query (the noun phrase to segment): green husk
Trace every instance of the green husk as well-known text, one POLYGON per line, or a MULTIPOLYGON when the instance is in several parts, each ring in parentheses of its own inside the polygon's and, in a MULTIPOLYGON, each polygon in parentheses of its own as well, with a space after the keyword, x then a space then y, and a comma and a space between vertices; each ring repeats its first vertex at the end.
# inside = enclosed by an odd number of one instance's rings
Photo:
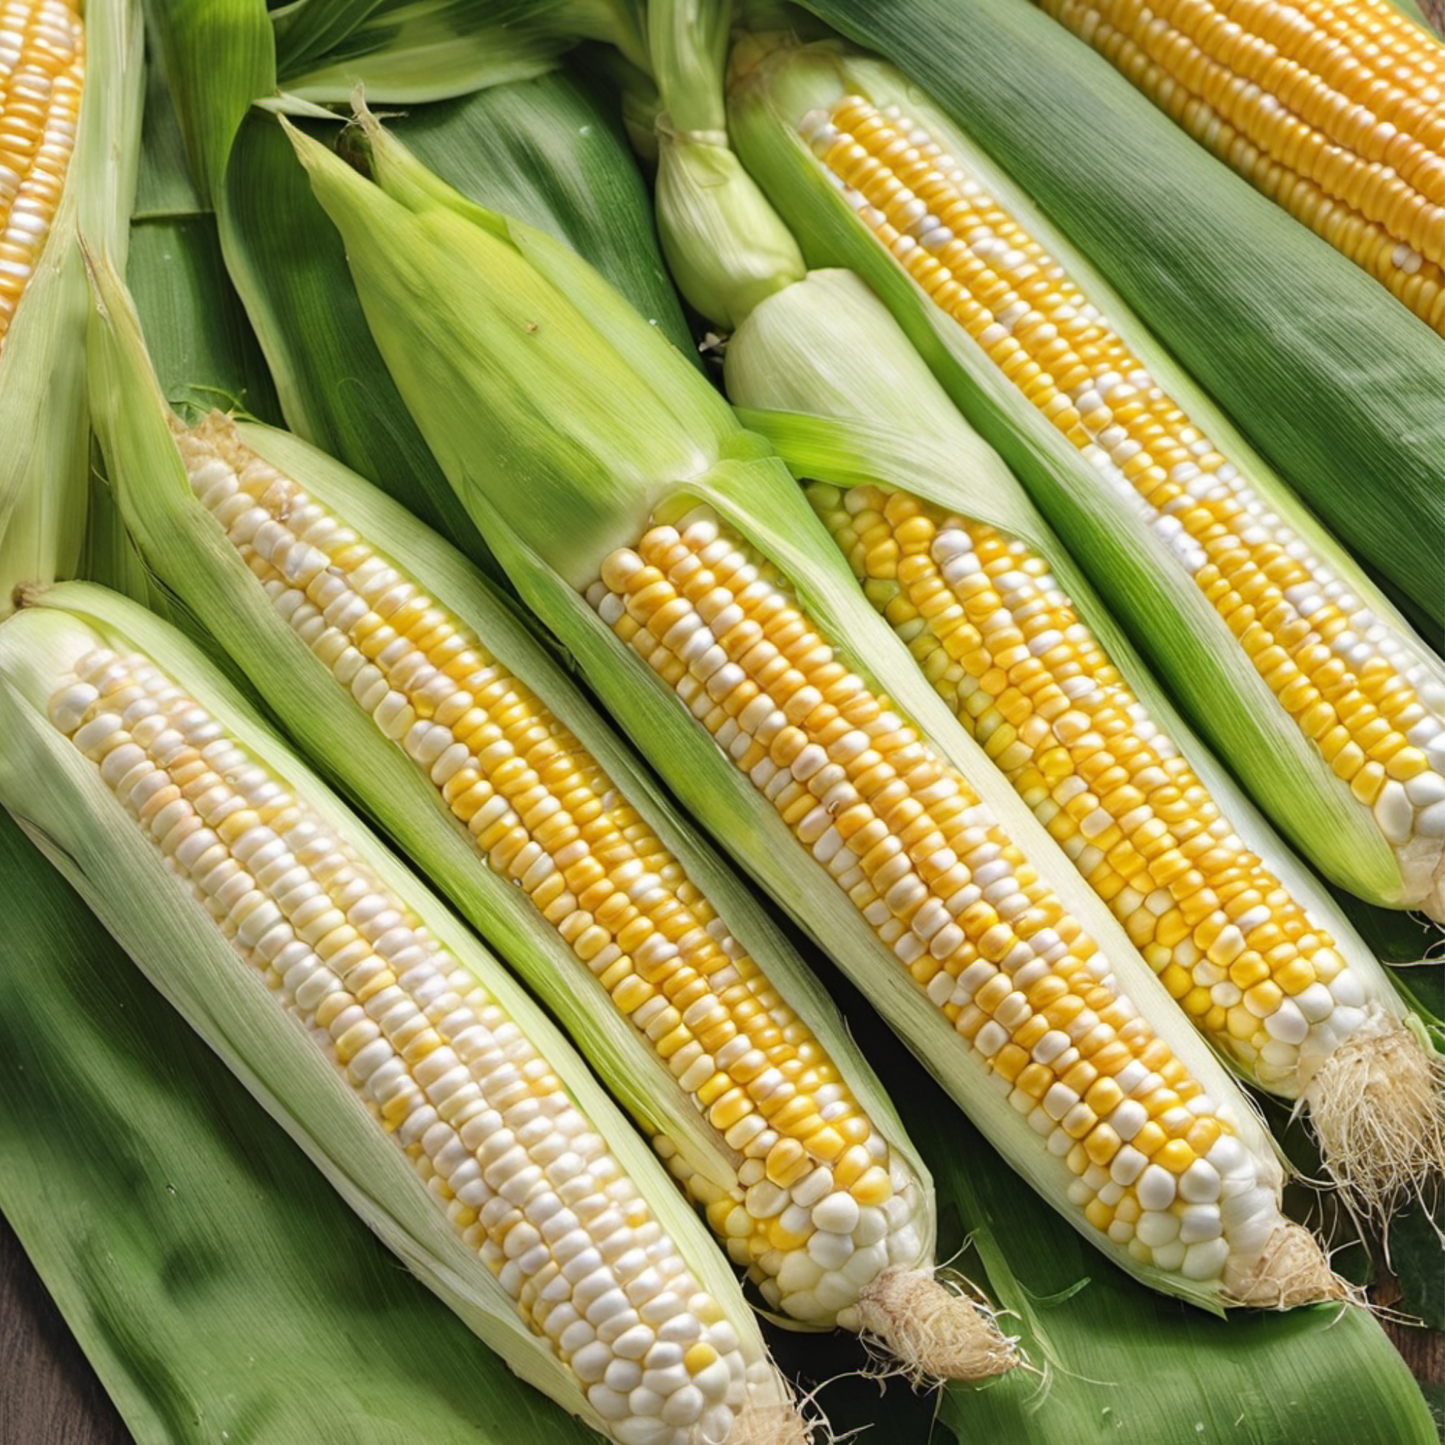
POLYGON ((9 743, 0 763, 0 801, 12 811, 150 978, 307 1153, 351 1207, 456 1314, 520 1376, 593 1427, 601 1426, 576 1377, 524 1322, 497 1279, 454 1229, 407 1157, 381 1128, 340 1072, 237 957, 204 908, 178 882, 89 761, 48 721, 47 701, 69 662, 98 645, 147 655, 352 846, 385 887, 403 899, 434 938, 475 975, 534 1044, 629 1175, 703 1287, 717 1299, 741 1336, 745 1358, 758 1359, 765 1351, 728 1265, 647 1149, 552 1024, 457 920, 275 736, 194 646, 134 604, 89 584, 71 583, 46 590, 0 631, 0 717, 9 743))
POLYGON ((287 91, 314 101, 346 101, 357 84, 364 84, 373 98, 391 103, 413 103, 453 97, 485 86, 534 77, 553 67, 559 55, 583 38, 606 41, 638 64, 645 60, 640 0, 365 0, 297 0, 274 13, 280 80, 287 91))
POLYGON ((270 422, 280 423, 279 403, 256 338, 225 269, 214 214, 197 189, 187 165, 184 142, 171 95, 158 64, 149 67, 137 195, 130 228, 130 251, 126 275, 145 329, 148 350, 169 403, 190 422, 217 406, 270 422))
MULTIPOLYGON (((367 331, 335 232, 311 196, 300 167, 271 119, 260 112, 244 120, 252 99, 269 95, 277 86, 270 26, 261 0, 165 0, 160 31, 177 106, 207 193, 215 200, 225 262, 262 345, 289 427, 389 491, 483 567, 495 570, 485 548, 410 421, 367 331), (219 82, 212 77, 213 52, 185 43, 200 26, 218 32, 215 53, 257 57, 252 64, 227 65, 219 82)), ((640 183, 613 123, 576 82, 557 72, 423 108, 397 121, 431 163, 470 195, 520 211, 583 250, 682 347, 691 342, 656 248, 640 183)), ((354 24, 360 7, 314 2, 282 12, 281 40, 320 55, 354 24)), ((560 26, 574 7, 547 7, 560 26)))
POLYGON ((925 0, 807 0, 807 7, 839 30, 897 63, 1010 175, 1091 260, 1331 529, 1418 606, 1438 646, 1445 593, 1445 488, 1441 484, 1445 423, 1438 378, 1445 373, 1445 343, 1377 282, 1242 180, 1168 120, 1109 63, 1026 0, 974 0, 967 7, 925 0))
POLYGON ((1428 853, 1398 855, 1380 831, 1369 808, 1355 799, 1271 693, 1191 576, 1152 531, 1140 525, 1129 501, 1100 480, 1086 458, 1018 390, 950 316, 940 310, 882 246, 833 185, 795 127, 806 113, 857 91, 883 105, 899 103, 979 176, 982 183, 1065 268, 1164 387, 1281 516, 1430 667, 1441 670, 1398 613, 1129 312, 1123 302, 1013 184, 892 67, 828 43, 796 48, 783 42, 741 74, 733 93, 732 129, 742 157, 793 228, 811 264, 851 266, 876 290, 968 421, 1003 457, 1129 629, 1134 640, 1216 753, 1240 776, 1274 823, 1330 878, 1370 901, 1393 907, 1417 906, 1430 896, 1433 862, 1428 853))
MULTIPOLYGON (((897 705, 962 773, 1112 960, 1123 987, 1216 1100, 1238 1098, 1235 1087, 1054 843, 918 674, 904 648, 871 609, 784 467, 759 438, 742 430, 713 392, 576 256, 516 221, 438 197, 438 187, 374 121, 366 119, 374 186, 293 130, 319 199, 339 227, 372 331, 415 418, 519 593, 572 653, 594 690, 684 804, 843 967, 1022 1173, 1061 1208, 1067 1181, 1059 1161, 1040 1152, 1031 1130, 998 1090, 982 1088, 950 1025, 897 964, 859 913, 837 907, 831 876, 796 841, 775 809, 724 756, 669 686, 612 632, 581 596, 610 548, 633 542, 649 523, 668 522, 703 503, 777 567, 845 662, 897 705), (606 375, 611 411, 604 421, 586 393, 606 375)), ((1267 1176, 1272 1146, 1241 1098, 1231 1110, 1267 1176)), ((1143 1270, 1150 1283, 1219 1309, 1212 1289, 1143 1270)), ((1100 1246, 1128 1267, 1138 1262, 1107 1239, 1100 1246)))
POLYGON ((227 1437, 254 1445, 295 1445, 295 1441, 397 1445, 423 1438, 437 1445, 577 1445, 598 1438, 513 1377, 436 1299, 403 1272, 288 1138, 149 984, 4 809, 0 807, 0 868, 8 898, 0 971, 0 1206, 140 1445, 210 1445, 227 1437))
MULTIPOLYGON (((731 1194, 737 1190, 735 1153, 681 1091, 647 1039, 614 1007, 601 984, 511 880, 488 867, 429 779, 374 723, 282 617, 205 506, 193 496, 133 316, 114 276, 97 270, 98 326, 92 341, 92 405, 122 509, 142 553, 171 588, 194 609, 285 725, 322 768, 370 811, 558 1016, 602 1080, 650 1136, 670 1139, 693 1168, 731 1194)), ((804 1018, 897 1155, 918 1173, 921 1196, 932 1189, 887 1099, 819 985, 739 881, 700 843, 502 597, 451 548, 364 480, 289 433, 250 423, 237 428, 239 440, 330 508, 478 635, 495 658, 542 700, 643 816, 793 1009, 804 1018)), ((922 1254, 931 1249, 931 1229, 923 1230, 922 1254)))
POLYGON ((0 350, 0 618, 10 612, 16 585, 74 575, 82 553, 89 482, 83 348, 87 304, 84 272, 75 238, 78 228, 105 246, 123 264, 126 220, 134 187, 141 104, 141 26, 138 0, 92 0, 85 13, 86 61, 77 136, 60 201, 44 246, 0 350))
POLYGON ((806 267, 795 241, 728 144, 726 106, 722 83, 732 5, 726 0, 659 0, 649 10, 649 40, 660 104, 654 123, 658 165, 654 198, 662 249, 679 290, 696 310, 715 324, 731 330, 765 297, 802 278, 806 267))

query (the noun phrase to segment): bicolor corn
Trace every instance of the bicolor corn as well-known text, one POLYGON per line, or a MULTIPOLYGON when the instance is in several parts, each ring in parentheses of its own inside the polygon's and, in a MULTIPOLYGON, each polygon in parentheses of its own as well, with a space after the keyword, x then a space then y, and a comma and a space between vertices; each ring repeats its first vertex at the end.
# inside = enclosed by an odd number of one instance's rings
MULTIPOLYGON (((77 770, 90 797, 102 793, 110 845, 146 854, 138 866, 166 879, 167 897, 128 898, 116 892, 115 869, 96 887, 102 910, 145 913, 127 917, 128 947, 150 938, 163 980, 180 944, 166 926, 176 911, 205 920, 235 964, 264 987, 246 1007, 282 1018, 290 1050, 306 1039, 386 1137, 458 1237, 571 1383, 559 1397, 623 1445, 804 1438, 803 1428, 726 1270, 720 1297, 705 1238, 673 1227, 679 1214, 659 1170, 615 1152, 627 1129, 566 1047, 501 972, 403 871, 379 865, 382 848, 313 778, 265 744, 263 729, 232 711, 177 641, 177 665, 167 665, 165 629, 98 589, 74 586, 55 590, 0 633, 0 663, 12 722, 33 732, 19 746, 53 754, 56 741, 73 754, 49 779, 54 816, 34 819, 68 847, 77 770)), ((229 1026, 247 1039, 249 1078, 268 1079, 267 1026, 253 1018, 229 1026)), ((169 981, 188 1001, 203 983, 183 971, 169 981)), ((193 959, 197 976, 215 963, 193 959)))
POLYGON ((1380 281, 1428 325, 1445 335, 1445 120, 1438 109, 1445 86, 1445 45, 1385 0, 1364 0, 1342 7, 1308 0, 1304 3, 1209 4, 1202 0, 1147 5, 1119 0, 1039 0, 1045 10, 1101 53, 1186 130, 1273 200, 1380 281))

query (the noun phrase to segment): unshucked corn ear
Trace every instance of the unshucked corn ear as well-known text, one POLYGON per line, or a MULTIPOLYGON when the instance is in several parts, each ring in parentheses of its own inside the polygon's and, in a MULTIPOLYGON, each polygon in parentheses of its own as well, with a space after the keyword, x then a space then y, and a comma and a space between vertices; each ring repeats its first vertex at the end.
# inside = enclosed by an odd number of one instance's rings
POLYGON ((1439 108, 1445 82, 1445 45, 1387 0, 1362 0, 1349 6, 1269 0, 1246 6, 1167 2, 1150 8, 1117 0, 1039 0, 1043 9, 1091 45, 1202 144, 1383 284, 1433 329, 1445 336, 1445 119, 1439 108))
POLYGON ((964 423, 880 301, 851 272, 818 271, 759 306, 731 338, 726 355, 726 387, 749 425, 769 436, 791 465, 872 603, 906 645, 934 688, 1073 860, 1197 1028, 1244 1076, 1272 1093, 1307 1104, 1330 1170, 1360 1209, 1383 1213, 1408 1196, 1429 1195, 1445 1167, 1440 1069, 1423 1031, 1328 892, 1293 858, 1187 730, 1002 462, 964 423))
POLYGON ((876 288, 968 419, 1009 462, 1216 751, 1244 781, 1272 819, 1334 881, 1372 902, 1445 916, 1445 665, 1425 647, 1339 544, 1324 532, 1088 266, 1009 181, 891 67, 828 47, 778 48, 739 83, 733 120, 743 156, 816 261, 850 265, 876 288))
MULTIPOLYGON (((1438 379, 1445 370, 1445 343, 1348 259, 1334 251, 1168 121, 1123 78, 1029 0, 981 0, 963 7, 942 0, 808 0, 808 7, 845 34, 894 61, 998 165, 1108 281, 1327 526, 1418 609, 1414 618, 1438 650, 1445 635, 1440 603, 1445 591, 1445 490, 1439 481, 1445 426, 1438 379)), ((872 98, 923 123, 916 91, 872 98)), ((799 234, 813 264, 840 264, 813 249, 821 238, 799 234)), ((976 152, 954 150, 951 137, 941 148, 971 171, 976 152)), ((1077 276, 1072 258, 1044 240, 1044 249, 1077 276)), ((1130 330, 1086 285, 1090 300, 1130 330)), ((740 138, 742 158, 752 168, 755 158, 740 138)), ((1258 14, 1265 6, 1229 6, 1258 14)))
POLYGON ((621 1445, 805 1440, 807 1433, 729 1270, 676 1191, 562 1037, 470 934, 260 722, 189 643, 131 603, 83 583, 46 590, 0 630, 0 710, 8 743, 0 770, 0 798, 32 830, 144 970, 278 1118, 364 1219, 522 1376, 621 1445))
POLYGON ((83 350, 86 304, 85 279, 74 236, 79 226, 122 258, 133 188, 141 101, 140 8, 130 0, 93 0, 83 15, 74 0, 14 0, 0 9, 0 438, 0 618, 10 610, 12 589, 24 582, 73 575, 81 553, 89 478, 83 350))
POLYGON ((318 197, 340 228, 372 330, 421 429, 519 590, 577 658, 591 684, 685 803, 825 946, 1017 1167, 1079 1230, 1147 1282, 1216 1310, 1229 1302, 1284 1305, 1329 1297, 1337 1288, 1314 1240, 1279 1214, 1280 1168, 1250 1107, 1056 848, 911 667, 905 651, 869 608, 778 458, 739 424, 713 390, 575 256, 514 222, 449 198, 372 123, 370 184, 319 146, 296 139, 318 197), (1190 1207, 1187 1225, 1170 1211, 1181 1197, 1190 1207))
POLYGON ((596 1070, 634 1115, 771 1305, 804 1324, 867 1330, 921 1375, 977 1378, 1013 1363, 1007 1344, 967 1300, 932 1281, 933 1189, 884 1095, 815 981, 725 868, 687 833, 507 605, 445 544, 357 476, 288 434, 214 415, 190 431, 168 421, 122 292, 104 272, 96 274, 103 307, 93 350, 95 415, 121 506, 145 555, 230 652, 289 728, 435 877, 567 1025, 596 1070))

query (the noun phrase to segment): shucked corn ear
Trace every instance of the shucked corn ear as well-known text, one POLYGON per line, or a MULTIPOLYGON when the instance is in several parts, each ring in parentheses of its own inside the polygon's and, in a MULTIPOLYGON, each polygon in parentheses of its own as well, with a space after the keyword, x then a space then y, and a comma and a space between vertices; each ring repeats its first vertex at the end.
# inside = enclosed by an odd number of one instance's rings
POLYGON ((1250 1108, 1053 844, 910 667, 906 653, 867 605, 778 458, 738 424, 719 396, 577 257, 518 223, 451 198, 371 122, 371 184, 314 143, 294 137, 319 199, 338 225, 373 332, 422 431, 520 592, 577 658, 590 682, 685 803, 828 949, 1023 1174, 1098 1246, 1153 1285, 1216 1309, 1229 1302, 1281 1305, 1328 1297, 1337 1288, 1313 1240, 1279 1214, 1280 1169, 1250 1108))
POLYGON ((1346 553, 1313 520, 1093 272, 1005 177, 892 68, 831 46, 783 47, 758 62, 736 87, 733 126, 743 156, 815 262, 849 265, 875 286, 971 423, 1002 452, 1219 755, 1239 774, 1270 816, 1329 877, 1372 902, 1445 916, 1445 670, 1346 553))
POLYGON ((1012 1363, 1006 1344, 970 1304, 932 1281, 933 1188, 884 1095, 809 973, 721 864, 681 828, 621 748, 506 605, 454 551, 361 479, 288 434, 214 415, 189 431, 168 420, 126 298, 111 275, 96 270, 102 305, 93 355, 95 419, 123 512, 147 559, 238 661, 283 721, 427 868, 563 1020, 605 1082, 622 1099, 772 1306, 807 1324, 867 1329, 927 1376, 979 1377, 1012 1363))
POLYGON ((76 0, 10 0, 0 7, 0 438, 0 618, 11 609, 11 592, 19 583, 73 574, 81 552, 88 478, 88 436, 84 407, 85 279, 74 237, 79 224, 123 258, 140 120, 141 35, 139 7, 130 0, 92 0, 82 11, 76 0))
MULTIPOLYGON (((1407 1196, 1427 1194, 1445 1170, 1445 1111, 1433 1063, 1383 971, 1323 889, 1316 887, 1188 734, 1002 462, 964 423, 887 311, 854 273, 807 272, 791 236, 746 174, 707 188, 707 210, 658 188, 659 229, 672 255, 707 256, 724 275, 688 297, 714 321, 736 323, 725 353, 725 385, 750 425, 771 438, 800 477, 819 477, 808 496, 875 606, 909 647, 927 679, 1072 859, 1174 997, 1213 1046, 1251 1080, 1288 1099, 1307 1099, 1332 1171, 1359 1207, 1382 1214, 1407 1196)), ((677 61, 677 35, 699 36, 699 0, 653 7, 653 46, 664 103, 679 94, 701 132, 662 126, 661 155, 719 145, 724 63, 694 41, 685 66, 677 61)))
MULTIPOLYGON (((1029 0, 980 0, 965 7, 938 0, 808 0, 808 7, 845 34, 896 63, 1074 244, 1328 527, 1416 608, 1415 621, 1438 651, 1445 639, 1439 604, 1445 592, 1445 491, 1440 484, 1440 458, 1445 452, 1445 410, 1438 401, 1445 343, 1352 262, 1325 244, 1166 119, 1119 74, 1029 0)), ((919 119, 912 93, 876 99, 919 119)), ((801 238, 813 264, 828 264, 806 236, 801 238)))
POLYGON ((1259 0, 1245 6, 1196 0, 1038 0, 1043 9, 1091 45, 1191 134, 1263 192, 1381 282, 1433 329, 1445 336, 1445 117, 1439 105, 1445 90, 1445 44, 1386 0, 1361 0, 1343 7, 1318 0, 1259 0))
POLYGON ((1274 1094, 1306 1102, 1333 1175, 1362 1207, 1383 1212, 1406 1195, 1428 1193, 1445 1168, 1439 1066, 1386 974, 1324 888, 1292 857, 1184 726, 998 457, 967 428, 878 299, 850 272, 818 271, 759 306, 732 337, 726 355, 727 390, 747 420, 773 440, 800 478, 813 478, 807 494, 875 607, 905 643, 930 683, 1066 851, 1198 1029, 1246 1077, 1274 1094))
POLYGON ((498 964, 267 729, 188 642, 137 606, 85 583, 46 590, 0 629, 0 712, 8 742, 0 768, 0 799, 30 828, 151 978, 272 1111, 361 1215, 518 1373, 621 1445, 803 1439, 807 1436, 730 1272, 690 1212, 575 1054, 498 964))

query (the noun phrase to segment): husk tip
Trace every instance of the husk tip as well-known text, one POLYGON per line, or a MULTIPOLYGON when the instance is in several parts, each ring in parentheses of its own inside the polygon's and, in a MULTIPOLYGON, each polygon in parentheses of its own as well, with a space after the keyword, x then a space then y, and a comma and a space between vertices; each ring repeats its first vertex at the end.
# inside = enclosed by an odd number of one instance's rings
POLYGON ((863 1334, 886 1352, 888 1372, 901 1374, 917 1386, 928 1387, 942 1380, 977 1382, 1006 1373, 1022 1363, 1012 1341, 999 1330, 993 1312, 960 1283, 954 1284, 927 1269, 896 1267, 883 1271, 860 1293, 858 1312, 863 1334))
POLYGON ((1409 1027, 1399 1026, 1355 1038, 1339 1047, 1311 1079, 1306 1095, 1312 1127, 1319 1140, 1325 1162, 1348 1210, 1387 1229, 1391 1215, 1412 1198, 1423 1202, 1445 1182, 1445 1060, 1422 1043, 1409 1027))

